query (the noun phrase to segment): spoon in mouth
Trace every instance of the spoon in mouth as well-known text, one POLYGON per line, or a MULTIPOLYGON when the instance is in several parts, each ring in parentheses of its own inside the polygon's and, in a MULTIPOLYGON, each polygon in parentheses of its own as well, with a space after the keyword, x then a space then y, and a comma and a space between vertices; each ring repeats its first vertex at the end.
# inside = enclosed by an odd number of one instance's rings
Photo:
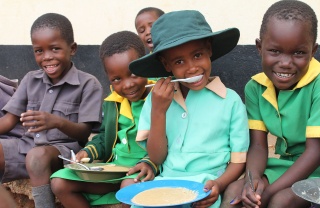
MULTIPOLYGON (((182 82, 191 83, 199 81, 203 76, 203 74, 199 75, 196 76, 183 79, 176 79, 170 81, 172 82, 182 82)), ((148 84, 150 85, 145 85, 145 87, 151 87, 155 85, 156 84, 148 84)))

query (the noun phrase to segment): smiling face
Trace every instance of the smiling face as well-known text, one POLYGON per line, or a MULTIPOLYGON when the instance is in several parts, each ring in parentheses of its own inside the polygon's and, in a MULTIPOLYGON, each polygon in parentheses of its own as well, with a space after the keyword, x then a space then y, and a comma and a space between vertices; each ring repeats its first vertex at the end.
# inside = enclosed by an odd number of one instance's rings
POLYGON ((133 75, 129 69, 129 63, 139 58, 137 53, 134 49, 130 49, 120 54, 115 54, 109 57, 105 57, 103 60, 104 67, 108 78, 115 92, 121 96, 127 98, 129 101, 134 102, 143 99, 148 95, 148 91, 144 86, 148 83, 147 78, 140 77, 133 75))
POLYGON ((188 42, 170 49, 168 49, 161 53, 160 58, 161 61, 168 72, 172 72, 176 79, 193 77, 199 75, 204 75, 199 81, 192 83, 188 83, 182 82, 179 84, 183 87, 194 90, 201 90, 207 85, 211 70, 211 62, 210 58, 212 54, 210 39, 202 39, 188 42))
POLYGON ((256 45, 262 59, 262 64, 263 70, 266 75, 273 83, 277 90, 289 90, 294 88, 299 81, 307 72, 309 65, 309 63, 317 49, 317 44, 315 44, 311 33, 311 25, 305 22, 290 20, 279 20, 273 17, 272 16, 267 25, 267 29, 261 40, 257 39, 256 41, 256 45))
POLYGON ((37 63, 45 72, 50 79, 53 84, 55 84, 61 80, 62 78, 68 71, 71 67, 71 57, 75 54, 77 47, 76 43, 68 44, 65 39, 62 38, 58 29, 43 28, 36 30, 32 33, 31 37, 35 59, 37 63))
POLYGON ((136 17, 135 24, 136 30, 140 38, 144 44, 146 48, 148 48, 151 52, 153 49, 153 43, 151 37, 151 29, 153 24, 159 17, 156 11, 148 11, 143 13, 142 13, 136 17))

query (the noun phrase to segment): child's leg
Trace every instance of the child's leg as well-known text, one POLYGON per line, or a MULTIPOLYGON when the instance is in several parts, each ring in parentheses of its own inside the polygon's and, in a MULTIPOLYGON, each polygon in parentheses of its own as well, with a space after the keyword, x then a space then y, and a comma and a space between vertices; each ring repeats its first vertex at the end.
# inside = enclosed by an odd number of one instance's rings
MULTIPOLYGON (((126 179, 122 181, 120 189, 121 188, 123 188, 130 185, 135 183, 134 180, 134 179, 129 178, 131 179, 126 179)), ((132 206, 127 204, 122 203, 122 208, 129 208, 132 206)))
POLYGON ((59 178, 53 178, 51 182, 51 187, 53 192, 57 197, 63 205, 64 207, 69 208, 67 207, 87 208, 90 206, 89 203, 86 199, 82 194, 83 193, 98 194, 105 194, 107 193, 116 191, 120 189, 120 184, 97 183, 84 182, 78 181, 67 180, 59 178))
POLYGON ((19 149, 18 144, 19 139, 13 138, 9 138, 11 139, 0 139, 0 183, 3 183, 12 181, 18 179, 29 178, 26 168, 25 163, 26 157, 25 159, 25 154, 23 154, 19 153, 19 149))
POLYGON ((269 208, 288 207, 293 208, 310 207, 311 205, 311 203, 299 197, 295 194, 294 193, 291 188, 287 188, 276 193, 271 199, 268 205, 269 208))
POLYGON ((2 187, 4 186, 0 186, 0 197, 1 207, 17 207, 17 206, 13 198, 12 197, 5 188, 2 187))
POLYGON ((231 205, 230 202, 234 200, 241 200, 241 195, 244 184, 244 179, 240 179, 230 184, 225 191, 223 195, 221 206, 221 207, 225 208, 230 207, 234 208, 238 207, 242 207, 242 203, 238 203, 237 205, 231 205), (239 198, 236 198, 237 197, 239 198))
POLYGON ((32 188, 32 194, 34 198, 35 206, 37 208, 43 207, 50 208, 55 208, 55 198, 51 190, 50 183, 50 177, 52 173, 63 167, 63 162, 57 157, 60 153, 58 149, 53 146, 43 146, 39 147, 36 147, 30 150, 27 155, 26 160, 26 167, 29 174, 32 188))
POLYGON ((2 145, 0 142, 0 175, 1 177, 4 171, 5 162, 4 158, 4 154, 2 145))

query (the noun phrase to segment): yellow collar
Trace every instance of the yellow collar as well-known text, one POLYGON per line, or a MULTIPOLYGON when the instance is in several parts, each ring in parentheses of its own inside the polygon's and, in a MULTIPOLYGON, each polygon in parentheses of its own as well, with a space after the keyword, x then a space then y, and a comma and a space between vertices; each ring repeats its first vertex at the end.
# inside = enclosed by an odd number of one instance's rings
MULTIPOLYGON (((252 77, 252 79, 259 83, 267 88, 263 94, 262 96, 267 100, 277 109, 278 109, 277 102, 277 100, 274 86, 270 79, 262 72, 252 77)), ((307 85, 311 82, 319 75, 320 71, 320 64, 316 59, 312 58, 310 62, 309 67, 307 72, 292 90, 298 89, 303 87, 307 85)))
MULTIPOLYGON (((111 92, 112 93, 103 100, 107 101, 111 101, 121 103, 120 106, 120 114, 132 120, 133 120, 132 112, 131 111, 131 107, 130 103, 128 99, 123 97, 118 94, 113 90, 112 85, 110 86, 111 92)), ((148 80, 148 84, 154 84, 155 82, 156 81, 150 80, 148 80)))

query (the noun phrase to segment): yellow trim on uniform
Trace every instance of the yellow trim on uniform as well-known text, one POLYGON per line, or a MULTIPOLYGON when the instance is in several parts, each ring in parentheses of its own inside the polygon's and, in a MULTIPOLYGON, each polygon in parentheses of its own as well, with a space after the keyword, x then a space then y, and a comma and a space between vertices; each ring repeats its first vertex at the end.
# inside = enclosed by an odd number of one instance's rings
POLYGON ((142 160, 148 161, 153 167, 156 171, 157 172, 158 172, 158 168, 157 167, 150 159, 145 158, 142 160))
POLYGON ((320 127, 318 126, 307 126, 306 131, 306 138, 315 138, 319 137, 320 139, 320 127))
POLYGON ((264 131, 266 132, 268 131, 263 121, 257 120, 252 120, 250 119, 248 120, 249 124, 249 129, 258 130, 264 131))
POLYGON ((317 77, 320 72, 320 63, 316 60, 313 57, 309 65, 309 69, 305 75, 301 79, 293 90, 299 88, 301 88, 305 86, 311 82, 317 77))
POLYGON ((231 152, 231 161, 229 162, 236 163, 245 163, 246 161, 247 156, 247 152, 231 152))
MULTIPOLYGON (((259 83, 267 88, 262 95, 274 108, 278 111, 277 99, 274 86, 270 79, 262 72, 252 77, 252 79, 259 83)), ((318 75, 320 72, 320 63, 316 60, 313 57, 310 62, 309 67, 307 72, 292 90, 293 90, 304 87, 314 80, 318 75)))
MULTIPOLYGON (((111 92, 111 93, 108 97, 103 100, 107 101, 111 101, 121 103, 120 108, 120 115, 122 115, 130 119, 131 120, 133 120, 133 116, 132 114, 131 107, 130 103, 128 99, 123 97, 118 94, 112 89, 112 85, 110 86, 111 92)), ((148 80, 148 84, 154 84, 155 82, 156 81, 150 80, 148 80)))
POLYGON ((97 156, 99 156, 97 151, 94 145, 89 145, 84 148, 90 149, 89 150, 94 157, 95 155, 94 159, 97 158, 99 157, 97 156), (94 150, 94 154, 93 152, 94 150))

